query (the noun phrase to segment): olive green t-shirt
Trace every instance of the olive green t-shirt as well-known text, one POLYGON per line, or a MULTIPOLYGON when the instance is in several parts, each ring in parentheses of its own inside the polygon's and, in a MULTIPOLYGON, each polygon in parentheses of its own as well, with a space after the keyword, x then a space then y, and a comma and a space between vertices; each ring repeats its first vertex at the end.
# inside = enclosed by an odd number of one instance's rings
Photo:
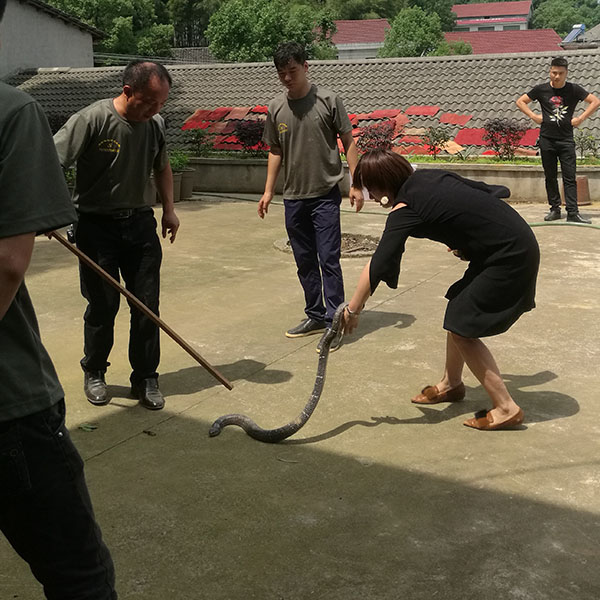
MULTIPOLYGON (((74 222, 76 217, 54 146, 49 125, 39 105, 29 95, 0 82, 0 207, 0 239, 35 232, 46 232, 74 222)), ((51 360, 42 343, 36 317, 26 286, 22 283, 6 314, 0 320, 0 422, 22 417, 45 409, 59 401, 64 395, 51 360)))
POLYGON ((263 141, 270 146, 281 149, 284 174, 284 191, 283 195, 285 199, 304 199, 320 197, 329 192, 343 177, 343 168, 338 150, 337 136, 351 131, 352 126, 340 97, 330 90, 312 84, 309 92, 305 97, 298 99, 290 99, 285 92, 278 95, 269 104, 263 137, 263 141))
POLYGON ((158 115, 145 122, 130 122, 123 118, 114 107, 113 99, 103 99, 85 108, 72 116, 62 128, 55 134, 54 139, 61 164, 66 168, 74 164, 77 166, 74 203, 80 213, 106 214, 120 210, 141 207, 147 205, 144 192, 153 169, 161 171, 168 165, 168 157, 166 149, 164 120, 158 115))

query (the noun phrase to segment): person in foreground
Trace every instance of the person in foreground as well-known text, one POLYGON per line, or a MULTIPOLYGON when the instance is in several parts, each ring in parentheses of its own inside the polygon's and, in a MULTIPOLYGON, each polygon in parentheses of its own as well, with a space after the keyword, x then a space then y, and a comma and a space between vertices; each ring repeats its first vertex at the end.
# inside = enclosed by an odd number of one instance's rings
POLYGON ((449 288, 446 294, 448 301, 443 327, 447 332, 445 369, 441 380, 435 385, 425 387, 411 402, 418 404, 461 401, 465 395, 462 373, 465 362, 491 397, 493 408, 479 412, 463 424, 477 429, 491 430, 520 425, 524 419, 524 413, 508 392, 492 354, 480 338, 499 334, 508 330, 524 312, 533 309, 539 261, 539 248, 532 230, 516 211, 501 199, 511 194, 507 188, 469 180, 447 171, 423 169, 415 172, 405 159, 390 151, 376 150, 365 154, 358 163, 353 178, 354 185, 385 206, 392 206, 383 235, 373 256, 364 269, 344 315, 344 333, 350 333, 357 327, 359 315, 368 297, 374 293, 380 281, 395 289, 398 283, 400 264, 407 237, 426 238, 446 244, 458 257, 470 262, 464 276, 449 288))
MULTIPOLYGON (((32 573, 41 584, 47 600, 116 600, 114 564, 95 517, 85 478, 83 461, 74 445, 66 426, 64 393, 51 359, 43 344, 34 308, 24 280, 31 259, 36 234, 50 231, 73 222, 76 217, 54 147, 48 122, 39 104, 24 92, 0 82, 0 256, 0 530, 17 553, 28 563, 32 573)), ((3 578, 1 598, 16 598, 3 578)), ((7 0, 0 0, 0 22, 6 8, 7 0)))

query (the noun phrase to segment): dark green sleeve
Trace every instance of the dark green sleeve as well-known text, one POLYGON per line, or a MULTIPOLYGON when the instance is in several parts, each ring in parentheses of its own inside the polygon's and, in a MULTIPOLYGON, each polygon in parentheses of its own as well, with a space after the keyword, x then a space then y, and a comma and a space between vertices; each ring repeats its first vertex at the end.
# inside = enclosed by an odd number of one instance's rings
POLYGON ((91 133, 91 125, 88 119, 80 113, 75 113, 69 119, 54 136, 54 142, 60 163, 65 169, 75 164, 87 146, 91 133))
POLYGON ((264 130, 262 138, 262 141, 270 147, 280 147, 280 143, 273 115, 271 111, 271 107, 270 107, 266 117, 264 130))
POLYGON ((59 163, 48 122, 41 108, 36 102, 32 101, 16 111, 1 132, 0 145, 0 238, 9 237, 34 232, 38 233, 52 230, 74 222, 76 218, 62 170, 59 163))
POLYGON ((336 95, 335 98, 335 106, 333 107, 334 113, 334 121, 336 129, 339 134, 344 134, 348 132, 352 131, 352 126, 346 110, 343 103, 342 99, 336 95))

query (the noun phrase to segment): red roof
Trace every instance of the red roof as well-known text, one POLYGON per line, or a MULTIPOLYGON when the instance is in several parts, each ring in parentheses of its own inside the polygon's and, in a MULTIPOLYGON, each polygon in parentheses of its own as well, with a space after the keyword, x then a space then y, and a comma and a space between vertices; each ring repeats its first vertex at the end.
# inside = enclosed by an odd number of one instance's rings
POLYGON ((493 2, 473 4, 462 4, 453 6, 452 11, 457 15, 457 19, 461 19, 477 17, 494 17, 507 16, 528 15, 531 8, 531 0, 523 0, 512 2, 493 2))
POLYGON ((457 25, 463 26, 470 25, 489 25, 511 23, 527 23, 527 17, 490 17, 492 18, 469 19, 457 21, 457 25))
POLYGON ((446 41, 453 42, 461 40, 467 42, 472 46, 473 54, 497 54, 523 52, 561 51, 562 47, 560 46, 561 38, 553 29, 540 29, 536 30, 504 31, 474 32, 449 32, 444 34, 446 41))
POLYGON ((335 20, 337 31, 332 37, 334 45, 346 44, 369 43, 383 43, 385 36, 385 32, 390 29, 390 25, 387 19, 368 19, 364 20, 335 20))

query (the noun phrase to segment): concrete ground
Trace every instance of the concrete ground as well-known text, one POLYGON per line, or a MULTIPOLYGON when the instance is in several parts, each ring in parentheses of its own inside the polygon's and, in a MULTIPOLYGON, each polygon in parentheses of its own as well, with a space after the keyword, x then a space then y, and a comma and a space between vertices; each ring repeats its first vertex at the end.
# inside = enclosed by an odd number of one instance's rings
MULTIPOLYGON (((542 253, 536 309, 522 317, 508 333, 488 340, 509 388, 527 416, 521 431, 479 432, 462 426, 462 421, 489 401, 473 375, 466 373, 466 401, 419 408, 408 400, 426 384, 437 382, 443 366, 445 337, 441 327, 447 288, 466 268, 441 245, 421 240, 409 240, 397 291, 382 285, 369 302, 359 328, 330 359, 322 400, 305 428, 287 442, 271 446, 252 440, 238 428, 227 428, 218 438, 208 438, 209 425, 222 413, 245 412, 265 428, 283 425, 298 414, 311 393, 317 364, 316 337, 290 340, 282 334, 303 318, 303 301, 292 257, 272 247, 284 235, 282 205, 273 204, 265 221, 258 220, 255 202, 204 196, 201 200, 177 205, 182 227, 175 245, 164 244, 161 317, 236 385, 229 392, 167 337, 163 335, 160 385, 168 400, 165 410, 151 413, 128 398, 128 312, 122 304, 108 376, 112 401, 107 407, 91 407, 82 394, 81 354, 83 301, 79 293, 76 259, 55 241, 39 238, 27 280, 38 314, 43 336, 64 385, 71 433, 86 462, 86 473, 97 516, 116 565, 119 595, 121 599, 167 600, 443 599, 448 600, 597 600, 600 596, 600 435, 597 372, 600 349, 600 231, 582 226, 534 228, 542 253), (90 432, 79 428, 85 423, 98 427, 90 432)), ((0 599, 37 600, 43 593, 25 565, 1 537, 0 599)), ((343 211, 343 231, 378 235, 387 212, 373 206, 360 215, 343 211)), ((366 258, 343 259, 347 292, 350 296, 366 258)), ((526 220, 539 222, 547 208, 542 205, 517 205, 526 220)), ((581 208, 600 225, 600 205, 581 208)))

